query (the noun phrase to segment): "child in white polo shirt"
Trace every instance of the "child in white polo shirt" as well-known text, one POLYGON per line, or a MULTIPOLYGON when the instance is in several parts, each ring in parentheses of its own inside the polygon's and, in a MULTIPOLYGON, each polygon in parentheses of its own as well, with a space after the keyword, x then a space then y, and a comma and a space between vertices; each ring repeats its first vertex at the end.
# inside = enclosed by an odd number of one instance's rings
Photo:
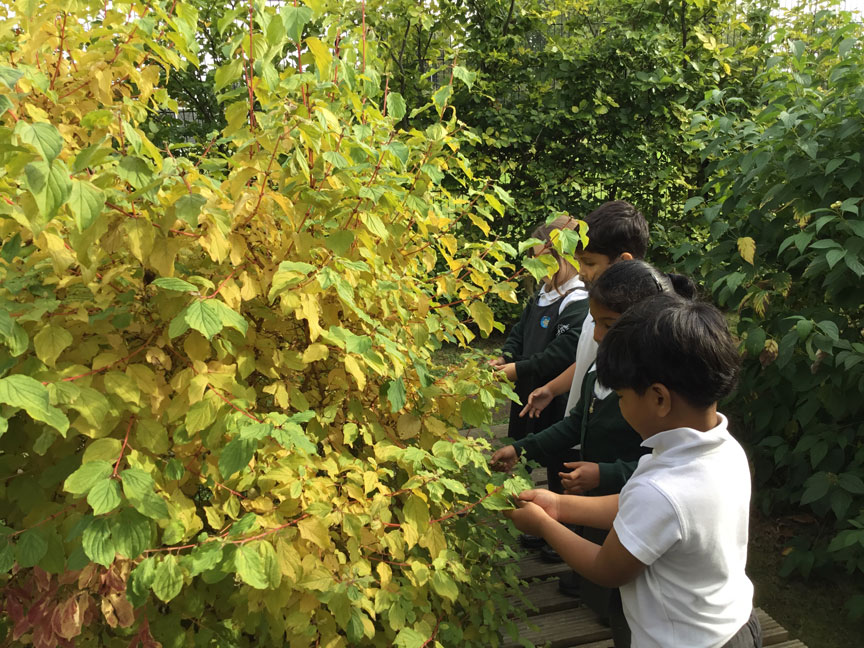
POLYGON ((753 587, 745 573, 750 497, 750 476, 746 455, 727 429, 727 419, 717 412, 717 401, 732 391, 738 374, 738 353, 722 315, 710 305, 685 300, 673 295, 659 295, 628 310, 608 332, 598 350, 597 379, 618 393, 621 413, 653 452, 642 457, 637 468, 618 496, 588 497, 555 494, 540 489, 520 493, 520 508, 507 513, 521 531, 543 537, 577 572, 605 587, 619 587, 625 615, 632 631, 632 648, 761 648, 761 630, 752 608, 753 587), (565 523, 612 529, 601 548, 569 530, 565 523))

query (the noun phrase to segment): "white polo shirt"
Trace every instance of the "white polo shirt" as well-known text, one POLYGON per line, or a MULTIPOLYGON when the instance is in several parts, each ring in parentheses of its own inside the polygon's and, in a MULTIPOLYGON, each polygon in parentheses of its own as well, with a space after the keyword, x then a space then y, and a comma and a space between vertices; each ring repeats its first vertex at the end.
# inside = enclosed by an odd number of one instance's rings
POLYGON ((583 323, 577 347, 575 362, 576 366, 565 410, 567 416, 570 411, 578 403, 582 395, 582 387, 585 376, 596 359, 598 347, 597 343, 594 339, 594 332, 595 324, 592 316, 589 310, 583 323))
POLYGON ((668 430, 647 439, 642 445, 653 449, 653 453, 642 457, 635 472, 620 492, 619 509, 613 525, 622 545, 648 567, 636 580, 620 588, 624 611, 632 632, 632 648, 717 648, 723 646, 748 619, 752 608, 753 587, 745 572, 751 487, 748 463, 743 449, 727 430, 727 419, 719 414, 720 425, 704 433, 688 428, 668 430))

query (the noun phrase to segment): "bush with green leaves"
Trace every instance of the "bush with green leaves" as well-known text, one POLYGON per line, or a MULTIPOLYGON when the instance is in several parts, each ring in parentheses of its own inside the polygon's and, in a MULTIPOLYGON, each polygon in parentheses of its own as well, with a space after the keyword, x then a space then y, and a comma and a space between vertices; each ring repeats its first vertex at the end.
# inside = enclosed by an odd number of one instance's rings
MULTIPOLYGON (((17 1, 0 6, 0 496, 4 502, 0 535, 0 622, 9 641, 19 645, 182 646, 489 646, 516 628, 512 613, 517 567, 500 511, 527 481, 489 473, 484 453, 489 442, 457 431, 487 424, 495 402, 512 393, 475 353, 456 366, 437 366, 431 353, 444 342, 464 344, 499 327, 484 298, 515 299, 515 249, 487 239, 489 214, 504 211, 508 194, 472 174, 446 84, 425 109, 437 117, 424 128, 402 127, 406 102, 381 79, 377 45, 362 26, 324 2, 243 4, 242 11, 207 17, 233 23, 227 62, 215 72, 226 123, 217 140, 197 158, 155 146, 144 129, 156 112, 177 107, 161 82, 197 60, 199 16, 194 2, 17 1)), ((534 263, 526 271, 542 276, 550 268, 534 263)))
MULTIPOLYGON (((864 574, 864 392, 864 314, 861 289, 864 272, 864 186, 860 159, 864 148, 864 56, 862 27, 847 15, 825 11, 792 13, 776 23, 767 66, 759 78, 759 95, 744 118, 736 116, 743 100, 722 90, 710 94, 693 119, 694 134, 701 141, 710 179, 701 198, 691 200, 687 208, 697 208, 711 233, 707 254, 703 249, 686 261, 692 269, 700 268, 709 289, 719 304, 734 310, 746 357, 740 388, 729 406, 736 412, 756 449, 757 499, 766 512, 803 506, 819 520, 812 533, 796 540, 783 571, 808 574, 830 565, 842 566, 857 578, 864 574)), ((864 595, 849 602, 851 611, 864 614, 864 595)))

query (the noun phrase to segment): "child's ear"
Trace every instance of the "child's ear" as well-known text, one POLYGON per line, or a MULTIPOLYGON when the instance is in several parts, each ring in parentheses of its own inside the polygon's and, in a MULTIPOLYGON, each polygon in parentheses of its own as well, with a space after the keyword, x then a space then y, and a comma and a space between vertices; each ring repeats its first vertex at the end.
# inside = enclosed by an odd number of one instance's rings
POLYGON ((648 389, 650 396, 650 401, 658 417, 664 417, 668 416, 672 408, 672 401, 671 394, 667 387, 660 383, 653 383, 648 389))
POLYGON ((633 260, 634 256, 630 253, 629 252, 625 252, 621 254, 620 254, 618 258, 619 261, 633 260))

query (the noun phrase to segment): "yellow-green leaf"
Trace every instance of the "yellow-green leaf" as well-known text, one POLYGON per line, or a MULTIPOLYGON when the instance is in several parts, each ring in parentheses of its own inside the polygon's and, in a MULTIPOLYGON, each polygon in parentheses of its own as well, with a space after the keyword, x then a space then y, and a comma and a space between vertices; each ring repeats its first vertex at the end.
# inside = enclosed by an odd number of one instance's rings
POLYGON ((742 258, 748 263, 752 265, 754 263, 754 259, 756 248, 756 244, 753 238, 749 237, 740 237, 737 241, 738 250, 742 258))
POLYGON ((54 367, 56 361, 60 354, 73 343, 73 335, 68 330, 56 326, 50 325, 41 329, 34 337, 34 345, 37 357, 49 367, 54 367))

